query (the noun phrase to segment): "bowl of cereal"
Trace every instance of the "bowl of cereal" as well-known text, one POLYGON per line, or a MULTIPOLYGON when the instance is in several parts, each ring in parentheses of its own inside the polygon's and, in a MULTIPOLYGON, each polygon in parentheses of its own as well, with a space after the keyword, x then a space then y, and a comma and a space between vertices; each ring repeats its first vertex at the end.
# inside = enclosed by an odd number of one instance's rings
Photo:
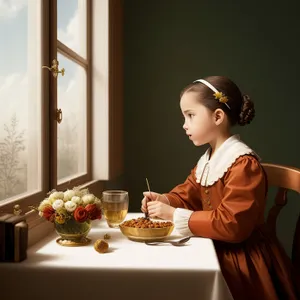
POLYGON ((143 218, 134 219, 128 220, 119 225, 121 232, 128 238, 135 241, 156 241, 161 240, 165 238, 171 234, 174 228, 174 224, 170 221, 160 220, 154 220, 143 218))

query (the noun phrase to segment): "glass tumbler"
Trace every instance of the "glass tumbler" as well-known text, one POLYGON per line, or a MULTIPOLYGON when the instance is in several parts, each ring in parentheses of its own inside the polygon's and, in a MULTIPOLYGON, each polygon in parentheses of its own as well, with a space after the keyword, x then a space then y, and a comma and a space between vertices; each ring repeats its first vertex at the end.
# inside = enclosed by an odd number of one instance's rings
POLYGON ((107 191, 103 191, 102 198, 103 213, 109 227, 114 228, 118 228, 119 226, 124 220, 127 214, 128 210, 129 198, 128 193, 127 191, 119 190, 105 190, 107 191))

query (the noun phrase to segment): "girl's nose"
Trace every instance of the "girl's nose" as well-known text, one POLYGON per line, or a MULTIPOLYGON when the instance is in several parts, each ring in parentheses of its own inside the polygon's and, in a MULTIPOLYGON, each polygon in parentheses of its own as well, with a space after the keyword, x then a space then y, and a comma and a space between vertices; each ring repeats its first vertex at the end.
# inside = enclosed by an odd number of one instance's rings
POLYGON ((183 125, 183 129, 186 131, 187 130, 187 126, 185 122, 183 125))

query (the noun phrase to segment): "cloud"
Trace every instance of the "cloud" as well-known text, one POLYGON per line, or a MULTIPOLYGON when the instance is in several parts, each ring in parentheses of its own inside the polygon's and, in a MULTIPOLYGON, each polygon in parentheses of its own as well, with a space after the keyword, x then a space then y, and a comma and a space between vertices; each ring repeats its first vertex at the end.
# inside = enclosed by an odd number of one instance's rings
POLYGON ((16 82, 20 79, 21 75, 22 74, 14 73, 5 77, 1 77, 1 82, 2 84, 0 86, 0 94, 1 96, 1 91, 7 90, 11 88, 14 84, 16 82))
POLYGON ((25 7, 27 6, 27 0, 0 0, 0 19, 7 19, 16 17, 19 12, 25 7))
POLYGON ((59 108, 61 108, 64 113, 65 118, 68 122, 73 123, 77 123, 80 118, 80 111, 83 105, 81 101, 85 101, 86 97, 86 92, 84 88, 84 83, 87 78, 83 75, 84 71, 79 66, 72 75, 68 75, 70 76, 67 85, 61 85, 58 80, 58 88, 59 96, 58 102, 59 108), (72 116, 72 119, 68 119, 68 118, 72 116))
POLYGON ((74 15, 71 19, 69 23, 66 28, 67 29, 62 28, 58 28, 58 39, 65 44, 70 48, 73 50, 77 50, 79 46, 78 33, 79 24, 78 22, 78 18, 79 14, 77 9, 74 15))
POLYGON ((80 8, 75 11, 74 15, 70 20, 70 21, 66 27, 67 28, 58 28, 57 37, 58 35, 58 40, 59 40, 74 51, 81 55, 85 56, 85 51, 84 51, 86 44, 84 40, 86 36, 85 32, 86 28, 83 24, 85 23, 84 16, 84 8, 80 8))

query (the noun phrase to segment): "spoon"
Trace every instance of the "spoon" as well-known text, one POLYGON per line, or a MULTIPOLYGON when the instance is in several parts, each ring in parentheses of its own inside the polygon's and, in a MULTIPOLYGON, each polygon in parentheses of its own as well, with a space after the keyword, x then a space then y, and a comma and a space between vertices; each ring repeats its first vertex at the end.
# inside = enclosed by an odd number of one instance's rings
MULTIPOLYGON (((146 179, 147 187, 150 194, 151 200, 152 198, 152 197, 149 183, 147 177, 146 179)), ((148 212, 145 212, 145 217, 148 221, 149 220, 149 216, 148 212)))
POLYGON ((189 236, 184 238, 183 238, 177 241, 171 241, 173 240, 167 241, 169 240, 161 241, 145 242, 147 245, 157 245, 165 243, 167 243, 171 244, 175 246, 181 246, 185 244, 186 242, 190 240, 191 236, 189 236))

